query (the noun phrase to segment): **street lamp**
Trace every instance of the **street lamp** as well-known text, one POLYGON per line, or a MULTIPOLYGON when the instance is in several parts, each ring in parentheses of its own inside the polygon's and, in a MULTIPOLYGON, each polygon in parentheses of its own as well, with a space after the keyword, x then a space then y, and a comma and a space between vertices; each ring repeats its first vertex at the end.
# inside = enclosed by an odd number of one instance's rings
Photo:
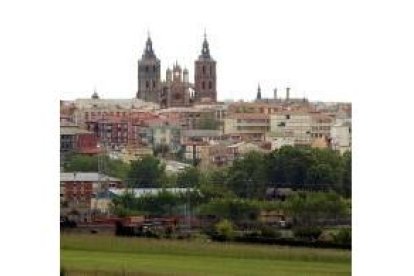
POLYGON ((94 194, 95 194, 95 207, 93 212, 94 214, 96 213, 98 209, 98 205, 99 193, 101 190, 102 183, 101 182, 101 166, 102 168, 101 159, 101 144, 98 142, 96 147, 98 148, 98 186, 94 194))

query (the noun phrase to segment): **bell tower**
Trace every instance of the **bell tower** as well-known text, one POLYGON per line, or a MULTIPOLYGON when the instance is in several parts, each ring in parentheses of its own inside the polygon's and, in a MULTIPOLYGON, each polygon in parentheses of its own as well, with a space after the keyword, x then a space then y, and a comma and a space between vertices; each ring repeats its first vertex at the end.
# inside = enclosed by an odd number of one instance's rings
POLYGON ((159 94, 161 86, 160 82, 161 76, 160 72, 161 66, 160 60, 156 56, 153 50, 151 37, 150 37, 149 32, 146 44, 142 57, 138 62, 138 91, 136 97, 143 100, 152 102, 159 103, 159 94))
POLYGON ((216 79, 216 61, 211 57, 208 43, 206 33, 204 33, 204 40, 202 45, 202 49, 201 53, 198 58, 195 62, 195 93, 194 97, 196 102, 217 102, 216 79))

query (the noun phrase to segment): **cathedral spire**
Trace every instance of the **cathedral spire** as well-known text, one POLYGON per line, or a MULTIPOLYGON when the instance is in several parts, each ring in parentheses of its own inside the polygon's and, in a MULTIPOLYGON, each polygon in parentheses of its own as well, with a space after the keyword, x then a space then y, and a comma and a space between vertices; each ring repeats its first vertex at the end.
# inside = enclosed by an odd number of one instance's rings
POLYGON ((202 49, 201 53, 200 58, 210 59, 211 58, 209 48, 209 44, 207 40, 207 37, 206 30, 204 30, 204 40, 202 45, 202 49))
POLYGON ((261 89, 260 84, 258 84, 257 95, 256 99, 259 100, 261 100, 261 89))
POLYGON ((155 54, 152 47, 152 42, 149 30, 147 33, 147 35, 148 35, 145 48, 143 56, 150 57, 155 57, 155 54))

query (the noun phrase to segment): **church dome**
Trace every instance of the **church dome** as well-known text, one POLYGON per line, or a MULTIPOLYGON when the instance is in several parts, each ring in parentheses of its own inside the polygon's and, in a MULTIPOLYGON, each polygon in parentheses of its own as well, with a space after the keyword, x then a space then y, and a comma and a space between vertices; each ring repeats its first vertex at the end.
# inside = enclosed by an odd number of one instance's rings
POLYGON ((95 91, 97 90, 95 90, 91 97, 93 99, 99 99, 99 96, 97 92, 95 91))

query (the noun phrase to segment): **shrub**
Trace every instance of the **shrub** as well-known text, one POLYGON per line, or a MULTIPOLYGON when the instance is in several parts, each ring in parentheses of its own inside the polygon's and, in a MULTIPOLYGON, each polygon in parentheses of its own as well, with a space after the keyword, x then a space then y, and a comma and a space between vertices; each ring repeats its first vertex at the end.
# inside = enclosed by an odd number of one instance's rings
POLYGON ((234 231, 234 227, 231 221, 227 220, 228 219, 223 219, 215 225, 215 229, 218 235, 225 239, 226 240, 231 240, 234 236, 235 232, 234 231))
POLYGON ((271 238, 280 238, 281 236, 281 232, 277 230, 276 230, 272 227, 267 225, 263 225, 260 230, 261 235, 262 237, 271 238))
POLYGON ((294 236, 297 238, 307 240, 314 240, 318 239, 322 232, 322 229, 318 227, 302 227, 300 228, 296 228, 294 231, 294 236))
POLYGON ((350 245, 352 244, 352 232, 351 228, 343 228, 339 230, 339 232, 335 235, 334 236, 334 241, 339 244, 350 245))
POLYGON ((212 200, 209 202, 200 206, 200 214, 214 216, 223 219, 228 219, 234 222, 239 222, 244 221, 255 220, 258 216, 260 212, 260 206, 258 201, 254 200, 249 200, 237 198, 218 198, 212 200))
POLYGON ((329 231, 323 231, 319 237, 318 236, 318 241, 325 242, 334 242, 334 234, 329 231))

